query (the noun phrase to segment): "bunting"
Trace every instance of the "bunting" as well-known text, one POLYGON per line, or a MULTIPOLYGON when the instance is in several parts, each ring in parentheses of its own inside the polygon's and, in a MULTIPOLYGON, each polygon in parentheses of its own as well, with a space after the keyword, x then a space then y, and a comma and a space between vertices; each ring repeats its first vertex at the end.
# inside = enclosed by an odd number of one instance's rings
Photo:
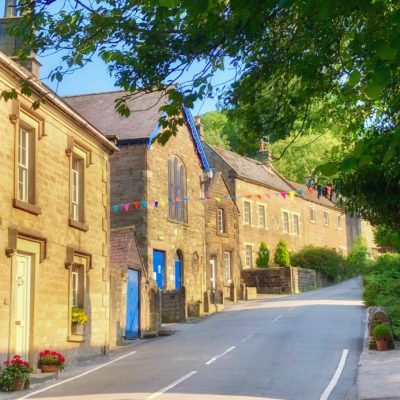
MULTIPOLYGON (((111 209, 115 214, 123 210, 127 212, 139 209, 154 208, 163 208, 168 204, 173 203, 171 197, 166 199, 152 200, 151 201, 141 200, 137 200, 127 203, 115 205, 111 205, 111 209)), ((271 194, 245 194, 238 196, 207 196, 197 199, 200 201, 214 201, 218 203, 225 199, 237 200, 241 198, 261 200, 271 198, 271 194)), ((273 192, 276 198, 281 198, 286 200, 288 197, 292 200, 298 195, 302 196, 306 191, 302 189, 294 191, 273 192)), ((190 197, 176 197, 174 202, 187 202, 194 199, 190 197)), ((332 197, 333 190, 332 186, 322 190, 322 193, 326 193, 332 197)), ((308 193, 313 193, 316 191, 318 195, 320 191, 318 187, 315 191, 311 186, 306 189, 308 193)))

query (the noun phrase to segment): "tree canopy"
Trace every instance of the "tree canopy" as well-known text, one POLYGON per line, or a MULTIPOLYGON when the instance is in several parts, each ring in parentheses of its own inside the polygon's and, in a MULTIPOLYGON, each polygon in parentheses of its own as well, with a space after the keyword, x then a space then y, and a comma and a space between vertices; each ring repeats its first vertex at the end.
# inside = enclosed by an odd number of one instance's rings
MULTIPOLYGON (((82 66, 97 53, 107 63, 117 85, 130 93, 115 103, 117 110, 124 115, 129 115, 128 98, 142 91, 161 90, 170 99, 160 107, 164 113, 160 122, 165 129, 159 140, 164 143, 182 121, 180 112, 182 104, 191 107, 196 99, 203 98, 218 89, 221 102, 240 120, 243 127, 241 137, 244 142, 253 143, 266 138, 271 142, 304 135, 312 128, 334 124, 343 141, 330 161, 316 171, 322 176, 336 176, 338 188, 349 201, 348 208, 369 218, 380 213, 380 208, 365 201, 358 202, 353 190, 353 183, 362 180, 358 188, 373 187, 375 178, 382 182, 381 198, 398 197, 400 152, 399 112, 400 96, 400 2, 396 0, 108 0, 89 2, 74 0, 69 2, 41 0, 20 0, 21 21, 12 31, 22 37, 26 47, 18 53, 23 58, 32 50, 45 52, 62 51, 66 68, 61 65, 51 74, 51 79, 62 80, 63 74, 82 66), (234 68, 236 79, 224 87, 213 88, 211 78, 215 71, 234 68), (176 87, 183 73, 196 62, 202 62, 204 67, 193 79, 176 87), (391 191, 394 184, 398 190, 391 191)), ((399 206, 393 210, 391 226, 400 226, 399 206)))

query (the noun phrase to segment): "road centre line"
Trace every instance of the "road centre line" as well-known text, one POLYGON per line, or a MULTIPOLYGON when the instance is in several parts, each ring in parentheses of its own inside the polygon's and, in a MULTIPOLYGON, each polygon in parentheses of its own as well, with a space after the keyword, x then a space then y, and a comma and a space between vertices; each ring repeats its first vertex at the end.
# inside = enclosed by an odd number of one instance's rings
POLYGON ((255 335, 253 334, 251 334, 241 340, 241 342, 244 342, 251 338, 251 337, 255 335))
POLYGON ((271 320, 271 324, 272 324, 278 320, 282 317, 282 315, 278 315, 272 322, 271 320))
POLYGON ((124 355, 123 355, 108 362, 91 369, 73 377, 66 379, 62 381, 46 387, 42 389, 29 393, 22 397, 20 397, 15 400, 20 400, 29 398, 40 393, 42 393, 56 387, 66 383, 70 382, 87 375, 98 370, 130 356, 136 353, 136 351, 133 351, 129 353, 124 355))
POLYGON ((327 400, 335 387, 340 377, 345 365, 349 350, 348 349, 344 349, 338 366, 335 373, 330 382, 323 393, 322 394, 320 398, 320 400, 327 400))
POLYGON ((191 371, 191 372, 180 378, 169 385, 152 394, 145 399, 148 400, 152 400, 160 396, 174 387, 178 385, 184 381, 188 379, 197 373, 199 372, 197 371, 191 371))
POLYGON ((204 364, 207 365, 209 365, 216 361, 218 359, 224 356, 236 348, 236 346, 232 346, 224 352, 212 358, 204 364))

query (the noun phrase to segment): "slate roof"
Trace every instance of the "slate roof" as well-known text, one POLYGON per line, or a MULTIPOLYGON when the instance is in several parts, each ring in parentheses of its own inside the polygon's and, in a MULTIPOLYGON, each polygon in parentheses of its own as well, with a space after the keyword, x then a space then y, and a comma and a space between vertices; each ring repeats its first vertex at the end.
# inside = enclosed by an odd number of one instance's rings
POLYGON ((210 150, 218 154, 236 173, 238 177, 239 177, 253 181, 280 191, 292 191, 293 187, 272 168, 268 168, 259 161, 246 157, 241 156, 231 151, 207 144, 204 145, 207 154, 210 150))
POLYGON ((157 128, 160 115, 159 108, 166 99, 159 92, 140 94, 126 102, 131 110, 131 114, 128 118, 120 116, 115 110, 115 100, 123 96, 128 92, 120 91, 114 91, 112 92, 106 92, 64 97, 64 100, 73 108, 86 118, 106 136, 117 136, 119 140, 136 139, 149 139, 156 127, 157 128))

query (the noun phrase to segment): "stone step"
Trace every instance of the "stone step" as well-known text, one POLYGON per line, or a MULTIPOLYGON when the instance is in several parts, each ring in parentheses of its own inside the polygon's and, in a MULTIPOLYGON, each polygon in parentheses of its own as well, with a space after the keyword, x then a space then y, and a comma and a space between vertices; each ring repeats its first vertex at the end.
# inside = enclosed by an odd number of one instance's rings
POLYGON ((39 373, 31 373, 29 377, 30 383, 30 387, 33 387, 42 383, 50 380, 55 379, 58 377, 58 373, 57 372, 45 373, 37 372, 39 373))

